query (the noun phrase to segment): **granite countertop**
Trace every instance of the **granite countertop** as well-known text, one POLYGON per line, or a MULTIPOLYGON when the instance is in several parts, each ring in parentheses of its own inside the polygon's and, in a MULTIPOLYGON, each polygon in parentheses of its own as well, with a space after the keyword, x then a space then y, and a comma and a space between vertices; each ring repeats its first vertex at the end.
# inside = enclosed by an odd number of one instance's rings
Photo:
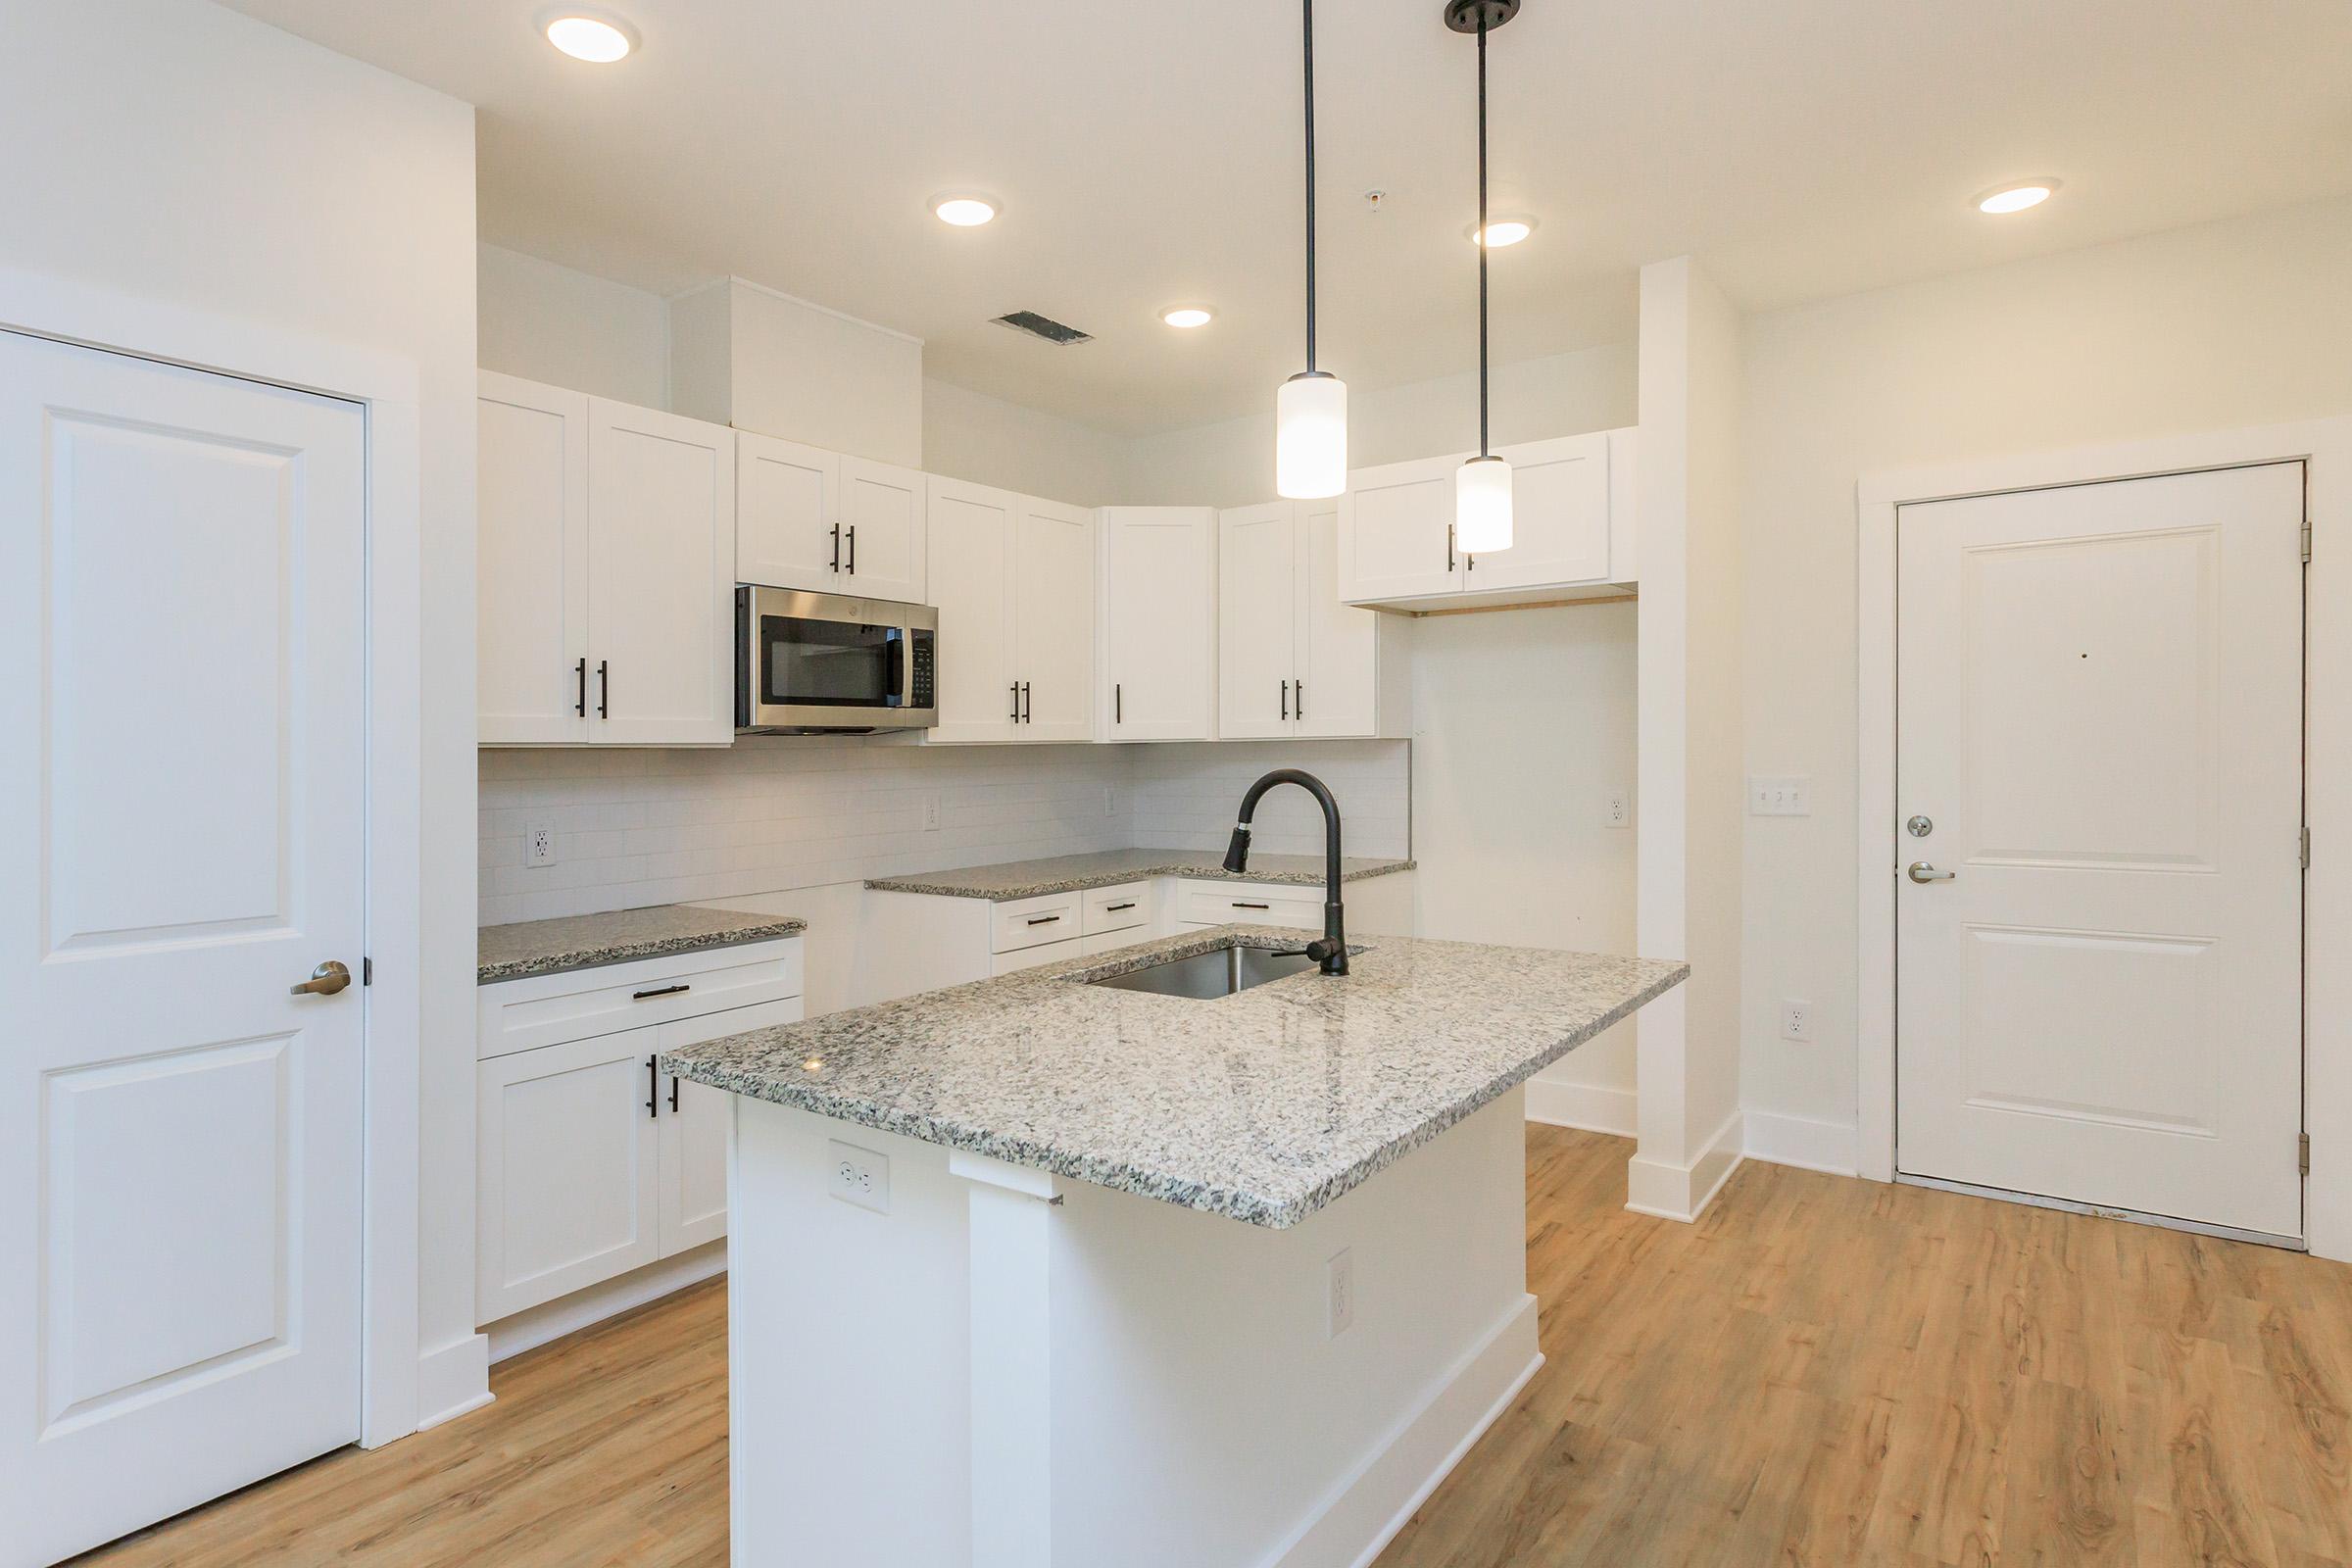
MULTIPOLYGON (((1222 868, 1222 851, 1130 849, 1072 855, 866 881, 866 888, 886 891, 1007 901, 1113 885, 1159 876, 1322 887, 1326 864, 1321 855, 1252 854, 1249 871, 1237 875, 1222 868)), ((1413 859, 1348 858, 1343 860, 1343 881, 1351 881, 1414 868, 1413 859)))
POLYGON ((1198 1000, 1076 983, 1232 945, 1298 950, 1296 930, 1228 924, 794 1024, 723 1038, 662 1055, 665 1074, 1270 1228, 1292 1226, 1672 987, 1689 974, 1685 963, 1393 937, 1367 937, 1351 946, 1350 974, 1331 978, 1309 969, 1217 1000, 1198 1000))
POLYGON ((482 927, 477 937, 477 985, 794 936, 806 929, 806 921, 797 917, 760 915, 691 905, 673 905, 482 927))

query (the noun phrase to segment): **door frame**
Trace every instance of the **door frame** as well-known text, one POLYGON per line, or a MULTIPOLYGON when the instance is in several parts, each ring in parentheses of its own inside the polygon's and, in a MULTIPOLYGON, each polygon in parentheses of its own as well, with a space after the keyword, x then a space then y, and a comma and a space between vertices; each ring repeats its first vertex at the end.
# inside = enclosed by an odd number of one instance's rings
POLYGON ((1863 1178, 1892 1182, 1895 1174, 1895 887, 1892 870, 1901 860, 1896 806, 1896 509, 1908 504, 2284 462, 2305 464, 2306 514, 2316 542, 2305 578, 2305 813, 2314 848, 2304 886, 2304 1127, 2311 1140, 2311 1166, 2304 1188, 2304 1235, 2312 1253, 2352 1261, 2352 854, 2336 847, 2352 845, 2352 678, 2320 673, 2352 670, 2352 417, 2331 418, 1864 473, 1857 482, 1856 1009, 1857 1167, 1863 1178))
POLYGON ((359 1443, 374 1447, 417 1430, 419 1411, 419 1078, 422 997, 420 792, 424 765, 417 735, 421 710, 421 450, 419 367, 405 357, 40 274, 0 268, 0 328, 75 345, 299 390, 361 405, 365 430, 366 695, 368 710, 365 886, 366 958, 381 959, 388 983, 362 990, 363 1100, 362 1377, 359 1443))

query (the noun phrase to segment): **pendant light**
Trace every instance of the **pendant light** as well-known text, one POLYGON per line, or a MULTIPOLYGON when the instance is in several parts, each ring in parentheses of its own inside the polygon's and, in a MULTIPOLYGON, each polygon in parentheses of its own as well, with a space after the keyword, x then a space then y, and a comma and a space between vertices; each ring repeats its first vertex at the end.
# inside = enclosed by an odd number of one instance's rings
POLYGON ((1316 305, 1316 254, 1312 0, 1301 0, 1303 21, 1306 290, 1305 294, 1306 368, 1284 382, 1277 395, 1276 490, 1285 499, 1319 499, 1341 495, 1347 483, 1347 393, 1344 381, 1317 368, 1315 348, 1316 305))
POLYGON ((1513 540, 1513 483, 1509 463, 1490 452, 1489 374, 1487 98, 1486 57, 1488 33, 1516 16, 1521 0, 1447 0, 1445 12, 1446 26, 1458 32, 1475 32, 1478 52, 1478 202, 1480 454, 1462 465, 1456 475, 1455 544, 1467 555, 1507 550, 1513 540))

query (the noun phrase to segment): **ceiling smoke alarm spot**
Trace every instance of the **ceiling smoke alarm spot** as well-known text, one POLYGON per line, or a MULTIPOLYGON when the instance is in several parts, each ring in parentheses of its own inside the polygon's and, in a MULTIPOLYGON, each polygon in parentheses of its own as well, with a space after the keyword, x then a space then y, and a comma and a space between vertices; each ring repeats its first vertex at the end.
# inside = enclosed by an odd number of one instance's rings
POLYGON ((1033 336, 1056 346, 1073 346, 1093 341, 1093 335, 1034 312, 1017 311, 992 319, 993 324, 999 324, 1033 336))

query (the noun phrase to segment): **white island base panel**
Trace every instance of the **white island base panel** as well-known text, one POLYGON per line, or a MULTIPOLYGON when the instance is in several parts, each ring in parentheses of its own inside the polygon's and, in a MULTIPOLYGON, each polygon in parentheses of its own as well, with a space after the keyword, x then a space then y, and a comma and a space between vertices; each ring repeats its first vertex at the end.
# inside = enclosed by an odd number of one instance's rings
POLYGON ((1271 1230, 739 1096, 734 1101, 730 1309, 732 1563, 746 1568, 1353 1568, 1368 1563, 1540 1365, 1534 1298, 1525 1291, 1524 1092, 1515 1088, 1291 1229, 1271 1230), (887 1214, 829 1196, 835 1142, 888 1157, 887 1214), (1332 1260, 1345 1250, 1352 1277, 1351 1324, 1333 1335, 1332 1260))

